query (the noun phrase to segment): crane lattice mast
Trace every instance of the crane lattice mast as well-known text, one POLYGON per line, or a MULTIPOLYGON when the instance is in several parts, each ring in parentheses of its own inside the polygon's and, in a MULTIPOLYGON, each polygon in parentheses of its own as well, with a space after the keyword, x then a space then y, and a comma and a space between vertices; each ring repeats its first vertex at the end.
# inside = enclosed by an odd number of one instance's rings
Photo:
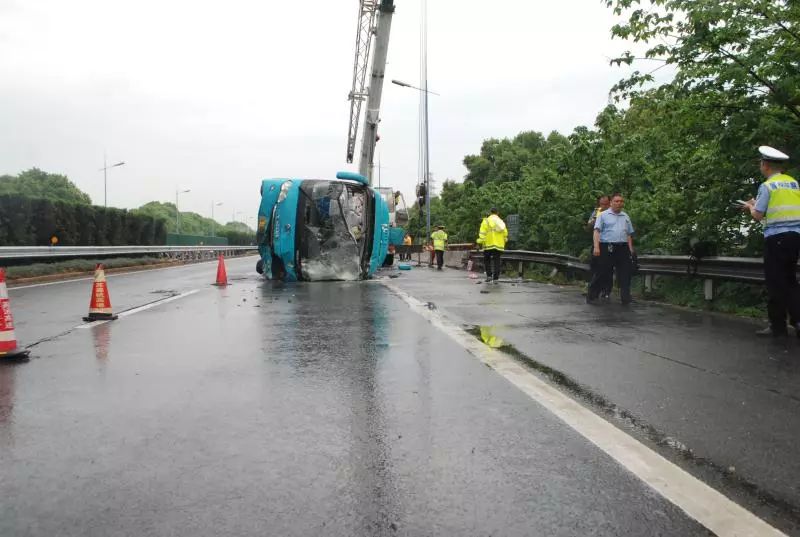
POLYGON ((374 150, 377 139, 377 127, 380 120, 379 113, 392 17, 394 10, 394 0, 360 0, 352 87, 349 97, 351 108, 347 149, 347 163, 353 162, 362 101, 367 100, 367 110, 365 115, 359 169, 360 174, 367 177, 372 185, 372 177, 374 150), (370 63, 369 58, 372 50, 370 86, 366 86, 366 76, 370 63), (373 51, 372 46, 373 35, 375 40, 375 46, 373 51))

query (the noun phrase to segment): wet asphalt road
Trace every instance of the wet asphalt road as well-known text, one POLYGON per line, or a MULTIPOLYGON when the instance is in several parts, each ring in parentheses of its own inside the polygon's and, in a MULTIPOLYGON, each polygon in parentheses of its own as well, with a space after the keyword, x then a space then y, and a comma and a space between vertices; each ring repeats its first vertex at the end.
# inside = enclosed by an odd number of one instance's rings
POLYGON ((793 337, 778 342, 754 337, 753 333, 764 326, 753 321, 644 303, 622 308, 617 297, 608 304, 587 306, 579 288, 507 281, 493 287, 468 278, 464 271, 433 272, 425 268, 391 281, 423 302, 433 302, 454 324, 482 328, 553 381, 632 434, 691 472, 793 535, 800 535, 800 458, 797 454, 800 437, 800 341, 793 337))
POLYGON ((89 296, 88 281, 11 291, 11 301, 21 342, 37 341, 31 362, 0 365, 0 535, 114 536, 119 535, 678 535, 708 535, 707 531, 420 317, 379 282, 282 285, 264 281, 253 272, 253 258, 229 261, 228 272, 234 284, 224 289, 212 288, 213 264, 109 278, 109 289, 116 310, 134 307, 161 297, 199 290, 195 293, 93 328, 76 328, 89 296))

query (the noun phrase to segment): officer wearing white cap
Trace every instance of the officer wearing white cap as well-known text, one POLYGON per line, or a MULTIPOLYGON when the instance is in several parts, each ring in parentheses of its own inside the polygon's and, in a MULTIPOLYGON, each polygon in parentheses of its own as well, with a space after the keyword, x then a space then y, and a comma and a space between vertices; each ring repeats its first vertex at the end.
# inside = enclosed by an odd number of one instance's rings
POLYGON ((753 218, 764 223, 765 248, 764 253, 765 278, 768 292, 768 312, 770 327, 758 332, 759 335, 778 337, 788 335, 786 317, 788 312, 790 322, 797 330, 798 338, 800 336, 800 289, 796 276, 797 261, 800 256, 800 186, 796 180, 783 173, 790 156, 769 146, 760 146, 759 150, 761 157, 760 171, 767 180, 760 185, 757 198, 746 203, 744 210, 749 211, 753 218))

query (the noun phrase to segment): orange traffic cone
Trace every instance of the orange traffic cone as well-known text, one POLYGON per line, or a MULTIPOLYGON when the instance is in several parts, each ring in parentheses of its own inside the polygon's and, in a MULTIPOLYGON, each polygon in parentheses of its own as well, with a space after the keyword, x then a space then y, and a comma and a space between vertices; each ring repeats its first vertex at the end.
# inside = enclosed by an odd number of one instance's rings
POLYGON ((101 320, 114 320, 118 317, 113 314, 105 276, 104 269, 102 264, 97 264, 96 266, 93 286, 90 300, 89 313, 83 320, 87 322, 91 322, 101 320))
POLYGON ((26 358, 30 353, 30 351, 18 348, 14 330, 14 326, 5 278, 5 269, 0 268, 0 358, 26 358))
POLYGON ((228 284, 225 264, 223 255, 220 253, 219 257, 216 281, 214 285, 221 286, 225 286, 228 284))

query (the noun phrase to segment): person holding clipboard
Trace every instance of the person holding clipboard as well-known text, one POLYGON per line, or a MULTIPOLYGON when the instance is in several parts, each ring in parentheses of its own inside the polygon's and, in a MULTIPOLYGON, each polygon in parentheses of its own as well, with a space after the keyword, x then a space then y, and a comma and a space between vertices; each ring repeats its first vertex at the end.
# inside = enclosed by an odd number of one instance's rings
POLYGON ((800 337, 800 291, 796 275, 797 262, 800 255, 800 186, 795 179, 783 173, 789 158, 787 154, 768 146, 760 146, 759 150, 761 157, 760 170, 766 181, 759 186, 757 198, 742 203, 742 210, 748 211, 755 220, 763 222, 765 239, 764 256, 765 281, 768 293, 768 314, 770 326, 758 332, 760 336, 783 337, 788 336, 787 323, 787 316, 800 337))

